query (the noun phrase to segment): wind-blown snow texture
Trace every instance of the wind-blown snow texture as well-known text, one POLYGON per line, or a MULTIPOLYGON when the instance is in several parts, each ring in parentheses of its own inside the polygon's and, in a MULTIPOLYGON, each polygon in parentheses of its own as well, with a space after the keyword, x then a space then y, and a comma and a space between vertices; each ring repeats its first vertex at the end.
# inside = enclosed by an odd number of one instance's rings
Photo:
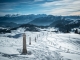
POLYGON ((47 31, 40 30, 42 31, 40 32, 31 32, 27 31, 25 32, 26 34, 27 45, 26 43, 27 47, 28 53, 27 55, 23 55, 21 54, 22 52, 22 40, 23 42, 22 32, 23 34, 25 29, 21 29, 20 27, 20 29, 13 31, 11 32, 13 33, 0 34, 0 60, 80 60, 80 35, 72 33, 65 33, 67 34, 60 33, 50 32, 51 30, 53 31, 54 29, 53 28, 49 29, 47 29, 47 31), (29 45, 29 37, 31 37, 31 45, 29 45), (35 43, 35 36, 37 40, 36 41, 35 43), (15 37, 13 36, 17 36, 17 38, 15 37))

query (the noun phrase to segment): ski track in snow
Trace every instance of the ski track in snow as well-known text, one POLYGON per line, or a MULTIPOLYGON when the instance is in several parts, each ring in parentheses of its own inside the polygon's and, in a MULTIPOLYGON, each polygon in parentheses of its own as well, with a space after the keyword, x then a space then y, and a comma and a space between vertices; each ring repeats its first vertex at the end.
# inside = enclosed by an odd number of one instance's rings
POLYGON ((80 58, 80 46, 79 41, 80 43, 80 37, 79 37, 80 35, 76 34, 70 34, 72 33, 67 34, 63 34, 50 32, 43 32, 45 31, 37 32, 32 32, 26 31, 28 32, 24 32, 26 33, 27 45, 28 54, 27 55, 23 55, 21 54, 22 52, 22 33, 16 32, 17 33, 12 32, 14 33, 4 34, 0 34, 0 60, 79 60, 80 58), (17 35, 18 34, 21 36, 17 38, 15 38, 13 36, 17 35), (29 45, 29 39, 31 36, 31 45, 29 45), (11 35, 12 37, 7 37, 9 36, 7 35, 11 35), (36 38, 36 43, 35 40, 35 36, 36 38))

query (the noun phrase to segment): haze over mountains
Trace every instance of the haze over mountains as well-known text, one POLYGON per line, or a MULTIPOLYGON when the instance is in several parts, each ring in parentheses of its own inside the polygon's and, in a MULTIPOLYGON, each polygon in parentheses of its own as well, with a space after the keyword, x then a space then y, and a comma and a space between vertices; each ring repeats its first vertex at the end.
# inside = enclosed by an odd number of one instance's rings
POLYGON ((25 15, 17 15, 19 14, 15 15, 8 15, 10 14, 3 16, 0 17, 0 27, 16 27, 26 24, 30 24, 38 26, 47 26, 59 28, 61 30, 66 29, 70 29, 71 31, 71 28, 80 27, 80 16, 56 16, 43 14, 33 15, 35 14, 25 15))
POLYGON ((17 15, 19 14, 15 15, 11 15, 7 14, 7 15, 0 17, 0 22, 13 22, 18 24, 22 24, 27 23, 37 18, 41 17, 45 17, 47 15, 43 14, 39 15, 41 14, 37 15, 32 14, 30 15, 17 15))

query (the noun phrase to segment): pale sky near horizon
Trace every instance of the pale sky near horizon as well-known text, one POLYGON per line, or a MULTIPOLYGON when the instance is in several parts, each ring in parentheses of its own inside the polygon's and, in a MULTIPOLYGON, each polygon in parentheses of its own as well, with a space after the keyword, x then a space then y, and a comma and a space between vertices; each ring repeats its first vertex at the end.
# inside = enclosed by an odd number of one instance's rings
POLYGON ((0 0, 0 15, 11 14, 24 14, 22 15, 27 14, 44 14, 59 15, 80 15, 80 0, 0 0))

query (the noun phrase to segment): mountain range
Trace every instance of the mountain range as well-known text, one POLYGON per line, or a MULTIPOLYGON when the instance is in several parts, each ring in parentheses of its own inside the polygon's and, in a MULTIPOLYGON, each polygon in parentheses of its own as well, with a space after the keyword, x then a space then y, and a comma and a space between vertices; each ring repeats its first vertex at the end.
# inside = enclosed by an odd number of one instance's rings
POLYGON ((18 15, 9 15, 1 16, 0 19, 0 27, 16 27, 26 24, 24 25, 29 24, 30 24, 38 26, 46 26, 59 28, 59 30, 66 30, 64 29, 68 30, 67 29, 71 30, 73 28, 80 27, 80 16, 56 16, 43 14, 33 15, 35 14, 25 15, 20 15, 16 14, 18 15))
POLYGON ((44 17, 48 15, 44 14, 40 14, 36 15, 32 14, 28 15, 17 15, 19 14, 15 15, 11 15, 7 14, 8 15, 2 16, 0 18, 0 22, 13 22, 19 24, 25 24, 26 22, 26 24, 31 21, 35 19, 40 17, 44 17))

